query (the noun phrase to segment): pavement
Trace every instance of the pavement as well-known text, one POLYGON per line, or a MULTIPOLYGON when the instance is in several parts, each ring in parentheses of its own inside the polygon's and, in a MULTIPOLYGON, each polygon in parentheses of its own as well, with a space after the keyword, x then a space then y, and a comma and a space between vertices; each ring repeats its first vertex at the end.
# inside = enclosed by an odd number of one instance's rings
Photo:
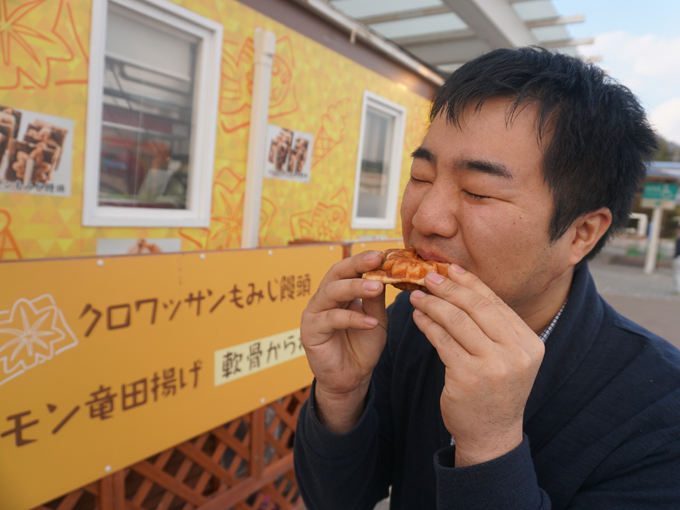
POLYGON ((660 336, 680 349, 680 296, 674 293, 674 285, 671 268, 658 266, 652 275, 644 275, 642 266, 611 263, 617 257, 611 257, 605 252, 590 263, 590 270, 599 292, 606 301, 621 314, 660 336))
MULTIPOLYGON (((588 264, 599 293, 618 312, 680 348, 680 296, 674 293, 674 284, 671 269, 667 267, 657 267, 653 274, 645 275, 641 264, 618 264, 616 254, 605 251, 588 264)), ((389 510, 389 500, 384 500, 376 505, 375 510, 389 510)))

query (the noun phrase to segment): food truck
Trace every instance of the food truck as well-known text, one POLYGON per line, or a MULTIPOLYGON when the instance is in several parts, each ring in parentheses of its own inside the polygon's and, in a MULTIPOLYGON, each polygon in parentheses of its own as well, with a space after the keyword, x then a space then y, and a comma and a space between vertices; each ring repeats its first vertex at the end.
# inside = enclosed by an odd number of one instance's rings
POLYGON ((444 79, 429 66, 336 11, 292 1, 86 0, 9 1, 3 4, 3 71, 0 75, 0 415, 0 509, 303 509, 292 468, 292 447, 296 417, 312 379, 299 338, 299 315, 328 267, 346 255, 367 249, 371 240, 400 238, 399 195, 408 177, 409 153, 419 145, 427 125, 429 97, 444 79))

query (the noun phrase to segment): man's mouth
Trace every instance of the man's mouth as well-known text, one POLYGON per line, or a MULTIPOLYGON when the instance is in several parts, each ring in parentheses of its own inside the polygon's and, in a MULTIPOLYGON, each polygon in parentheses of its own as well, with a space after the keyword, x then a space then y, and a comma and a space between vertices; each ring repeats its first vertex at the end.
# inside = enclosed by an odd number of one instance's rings
POLYGON ((421 258, 425 260, 446 263, 450 263, 449 261, 440 255, 434 252, 430 252, 416 247, 416 252, 421 258))

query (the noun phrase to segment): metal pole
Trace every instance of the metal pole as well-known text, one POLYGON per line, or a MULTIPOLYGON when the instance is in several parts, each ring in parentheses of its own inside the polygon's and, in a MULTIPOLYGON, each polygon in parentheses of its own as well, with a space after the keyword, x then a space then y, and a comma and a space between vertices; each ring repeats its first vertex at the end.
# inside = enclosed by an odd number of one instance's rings
POLYGON ((261 203, 262 183, 263 177, 271 79, 271 70, 275 50, 276 38, 274 33, 257 28, 255 32, 254 43, 254 51, 253 90, 251 104, 251 112, 244 200, 241 248, 256 248, 259 244, 258 238, 261 203))
POLYGON ((644 274, 652 274, 655 268, 659 245, 662 217, 662 207, 655 207, 653 211, 652 220, 652 230, 648 246, 644 270, 644 274))

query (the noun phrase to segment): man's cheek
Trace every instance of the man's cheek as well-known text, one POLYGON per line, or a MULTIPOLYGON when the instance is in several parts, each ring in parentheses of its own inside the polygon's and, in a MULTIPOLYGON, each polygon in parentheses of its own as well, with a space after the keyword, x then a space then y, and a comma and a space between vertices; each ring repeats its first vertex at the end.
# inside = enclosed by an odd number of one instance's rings
POLYGON ((412 221, 414 215, 418 208, 419 200, 414 194, 412 189, 409 189, 409 185, 406 186, 403 197, 400 210, 400 214, 402 222, 402 232, 405 243, 406 242, 410 233, 413 228, 412 221))
POLYGON ((401 207, 402 218, 413 216, 417 210, 424 196, 424 191, 420 190, 409 181, 404 191, 401 207))

